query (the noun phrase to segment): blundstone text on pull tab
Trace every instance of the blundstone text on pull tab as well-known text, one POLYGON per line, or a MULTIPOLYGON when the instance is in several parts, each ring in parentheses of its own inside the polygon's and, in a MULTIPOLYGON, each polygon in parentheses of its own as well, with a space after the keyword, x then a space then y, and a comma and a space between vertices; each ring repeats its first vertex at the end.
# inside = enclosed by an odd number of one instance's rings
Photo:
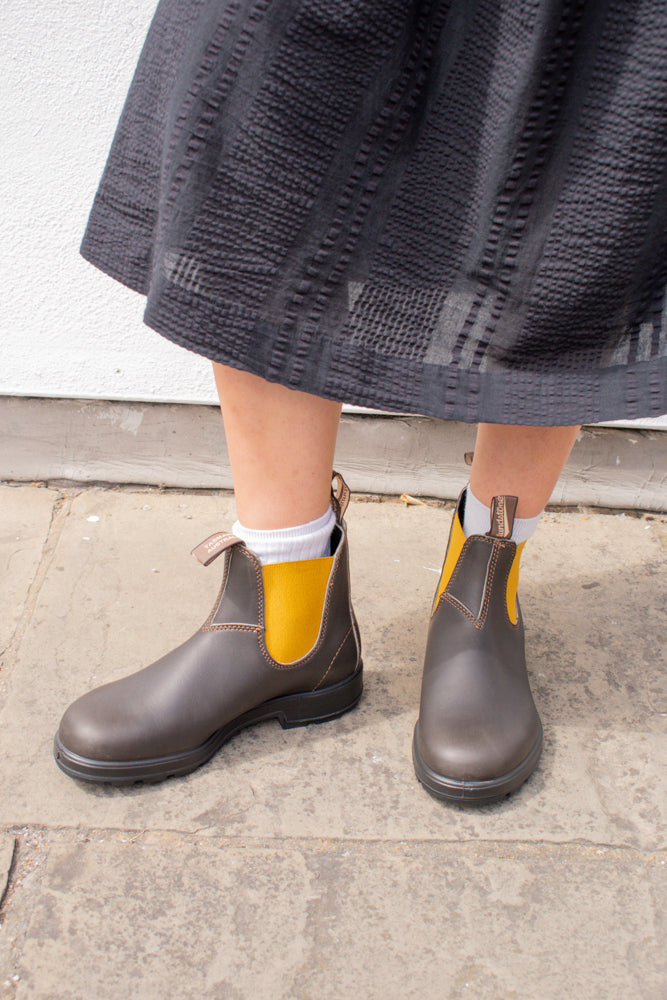
POLYGON ((492 499, 491 512, 491 523, 489 536, 503 539, 507 539, 511 538, 516 510, 518 503, 518 498, 513 496, 497 496, 492 499))
POLYGON ((193 549, 191 553, 202 565, 207 566, 212 562, 223 552, 227 549, 237 544, 245 544, 240 538, 229 532, 217 532, 207 538, 193 549))

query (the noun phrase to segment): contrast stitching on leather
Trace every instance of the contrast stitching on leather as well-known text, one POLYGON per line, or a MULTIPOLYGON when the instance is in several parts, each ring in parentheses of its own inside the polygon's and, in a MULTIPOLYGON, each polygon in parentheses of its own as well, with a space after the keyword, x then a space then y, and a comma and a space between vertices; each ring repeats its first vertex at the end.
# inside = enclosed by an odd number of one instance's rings
MULTIPOLYGON (((445 595, 450 586, 456 579, 461 569, 464 559, 472 544, 472 535, 471 538, 466 538, 460 552, 456 563, 453 569, 449 580, 441 597, 445 595)), ((453 529, 450 529, 450 537, 453 529)))
POLYGON ((458 611, 464 615, 476 628, 481 629, 483 625, 479 619, 475 618, 468 608, 455 598, 449 595, 445 591, 442 596, 441 600, 445 600, 458 611))
POLYGON ((201 631, 232 631, 247 632, 261 634, 262 630, 261 626, 255 625, 236 623, 223 623, 221 624, 206 625, 202 627, 201 631))
POLYGON ((218 597, 202 629, 207 631, 220 629, 225 627, 227 623, 214 624, 214 619, 220 608, 229 576, 230 563, 234 553, 238 553, 250 561, 254 569, 257 582, 257 608, 258 626, 247 624, 248 628, 255 630, 263 624, 263 585, 261 585, 261 568, 258 569, 257 562, 246 547, 237 546, 227 551, 222 581, 218 597))
POLYGON ((474 617, 481 621, 486 615, 486 607, 488 603, 488 596, 494 575, 496 559, 496 549, 494 545, 487 559, 486 569, 481 599, 477 613, 474 617))
MULTIPOLYGON (((509 625, 514 629, 519 629, 521 622, 521 613, 519 601, 517 592, 516 599, 516 606, 517 618, 514 623, 511 619, 507 605, 507 585, 513 564, 513 560, 509 561, 503 581, 503 603, 504 615, 509 625)), ((516 557, 516 549, 513 557, 516 557)))
POLYGON ((495 543, 489 539, 492 549, 490 558, 487 562, 484 594, 479 617, 475 617, 468 607, 449 593, 450 585, 454 583, 463 564, 465 556, 472 545, 472 540, 477 536, 472 536, 465 540, 457 561, 447 585, 440 598, 438 605, 445 599, 452 606, 459 611, 478 629, 482 629, 486 613, 486 594, 489 583, 493 578, 493 568, 495 549, 495 543))
MULTIPOLYGON (((333 590, 340 567, 344 541, 346 534, 343 528, 343 538, 338 551, 335 555, 322 613, 322 617, 317 641, 305 657, 290 663, 282 663, 272 658, 268 652, 263 638, 265 630, 263 590, 263 581, 261 570, 249 550, 238 547, 230 551, 227 555, 223 580, 217 600, 210 615, 202 627, 202 631, 230 631, 256 633, 258 640, 259 652, 268 665, 274 669, 283 670, 309 665, 310 661, 316 656, 324 644, 329 616, 333 590), (258 612, 258 625, 236 623, 214 623, 213 620, 219 608, 228 577, 231 552, 237 552, 251 561, 257 578, 258 612)), ((343 645, 349 634, 349 629, 341 645, 343 645)), ((338 527, 343 527, 341 522, 338 527)))
POLYGON ((298 660, 287 663, 283 663, 272 658, 261 634, 259 643, 261 655, 272 668, 280 670, 293 669, 300 666, 309 666, 310 662, 317 654, 324 644, 333 590, 339 569, 342 556, 343 546, 342 541, 338 551, 334 557, 324 602, 318 637, 315 643, 305 656, 298 660))
POLYGON ((357 662, 361 659, 361 638, 359 626, 353 609, 351 603, 349 603, 349 609, 351 617, 353 631, 355 642, 356 658, 357 662))
POLYGON ((281 670, 292 669, 302 666, 309 666, 312 659, 316 656, 323 646, 325 639, 326 627, 328 619, 328 607, 330 603, 330 596, 328 591, 325 601, 318 637, 315 643, 308 652, 304 656, 297 660, 285 663, 278 661, 271 657, 263 638, 264 629, 260 638, 260 651, 263 657, 272 668, 281 670))
POLYGON ((496 540, 493 544, 493 550, 487 568, 487 574, 485 580, 482 606, 479 619, 480 623, 480 628, 483 627, 487 617, 490 603, 492 590, 501 547, 500 540, 496 540))
POLYGON ((231 555, 232 550, 228 550, 225 554, 225 559, 222 579, 216 600, 204 624, 203 629, 208 629, 212 624, 216 614, 220 607, 222 599, 228 578, 231 555))
MULTIPOLYGON (((431 612, 431 618, 433 618, 441 604, 447 596, 447 589, 455 578, 456 572, 463 554, 466 548, 467 539, 462 548, 456 563, 445 588, 442 592, 437 602, 431 612)), ((440 584, 439 581, 436 587, 436 595, 440 584)), ((449 603, 456 603, 450 600, 449 603)), ((446 551, 445 553, 445 561, 446 559, 446 551)))
POLYGON ((352 624, 352 629, 355 641, 356 661, 359 662, 361 655, 361 637, 359 628, 352 604, 351 593, 351 586, 349 560, 347 562, 346 571, 347 593, 348 597, 347 604, 348 610, 352 624))
POLYGON ((252 556, 248 550, 244 548, 239 551, 250 561, 255 573, 257 585, 256 594, 257 592, 257 611, 258 625, 265 625, 264 616, 263 579, 260 565, 256 557, 252 556))
MULTIPOLYGON (((502 548, 511 550, 511 546, 515 544, 506 539, 497 539, 494 543, 494 547, 487 574, 482 612, 479 619, 479 624, 475 623, 476 627, 481 629, 484 625, 488 616, 495 575, 502 548)), ((508 614, 506 597, 507 583, 512 563, 511 559, 501 581, 502 587, 502 594, 503 614, 508 624, 515 629, 519 627, 520 617, 520 611, 517 596, 517 622, 512 622, 508 614)))
MULTIPOLYGON (((315 644, 303 660, 306 660, 317 653, 323 644, 326 628, 328 622, 334 586, 339 572, 342 555, 346 540, 346 531, 342 519, 338 518, 337 525, 341 531, 341 539, 336 553, 333 557, 333 561, 322 612, 322 616, 317 640, 315 644)), ((348 593, 349 591, 349 566, 348 568, 348 593)))
POLYGON ((353 631, 352 626, 350 626, 344 638, 335 653, 329 665, 329 666, 320 680, 312 690, 317 690, 324 682, 349 636, 353 631))
MULTIPOLYGON (((514 545, 514 553, 516 556, 516 544, 507 538, 498 538, 493 544, 493 572, 489 573, 488 581, 488 588, 485 593, 484 598, 484 606, 482 615, 479 621, 485 621, 486 619, 491 601, 491 593, 497 565, 500 558, 500 553, 502 549, 510 549, 514 545)), ((514 628, 518 626, 520 616, 518 613, 516 622, 513 622, 507 611, 507 582, 512 566, 512 560, 510 560, 506 571, 503 575, 502 583, 503 605, 503 609, 504 615, 510 625, 514 628)))
MULTIPOLYGON (((446 599, 450 605, 460 612, 479 630, 484 627, 488 613, 492 588, 500 549, 507 547, 507 543, 503 544, 504 540, 496 540, 492 543, 492 551, 488 561, 482 602, 479 617, 475 617, 470 610, 460 601, 448 592, 449 584, 441 596, 441 600, 446 599)), ((466 539, 461 554, 450 579, 450 584, 454 579, 467 546, 470 539, 466 539)))
MULTIPOLYGON (((431 605, 431 616, 434 614, 442 595, 451 581, 453 575, 466 542, 466 538, 463 531, 459 508, 460 508, 460 502, 456 508, 450 524, 450 528, 446 547, 439 577, 431 605), (457 527, 460 531, 460 534, 463 540, 460 549, 452 566, 449 571, 449 575, 444 583, 445 576, 445 572, 449 562, 450 554, 453 550, 455 532, 458 536, 457 527)), ((459 540, 457 536, 457 545, 459 540)))

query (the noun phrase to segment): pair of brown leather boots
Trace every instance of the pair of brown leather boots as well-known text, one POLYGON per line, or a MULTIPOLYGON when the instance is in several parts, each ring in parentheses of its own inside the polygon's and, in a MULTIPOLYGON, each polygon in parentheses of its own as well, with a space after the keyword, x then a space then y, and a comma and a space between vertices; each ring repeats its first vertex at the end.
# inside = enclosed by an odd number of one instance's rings
MULTIPOLYGON (((197 633, 179 647, 140 672, 89 692, 67 709, 55 739, 54 754, 60 769, 78 779, 116 784, 159 780, 190 772, 208 760, 234 734, 253 723, 274 718, 285 728, 333 719, 354 707, 362 694, 362 666, 359 634, 350 598, 347 538, 344 517, 350 495, 341 477, 335 475, 332 499, 337 521, 332 538, 322 610, 312 647, 295 661, 283 662, 272 655, 266 642, 269 596, 259 559, 236 536, 221 533, 206 540, 194 552, 206 565, 224 554, 223 584, 210 615, 197 633)), ((542 731, 526 672, 523 629, 516 591, 521 547, 510 541, 516 498, 495 497, 489 533, 465 538, 462 530, 465 490, 454 514, 447 553, 432 612, 424 668, 420 713, 414 732, 413 755, 417 777, 434 797, 455 802, 485 804, 503 797, 520 786, 535 768, 541 751, 542 731)))

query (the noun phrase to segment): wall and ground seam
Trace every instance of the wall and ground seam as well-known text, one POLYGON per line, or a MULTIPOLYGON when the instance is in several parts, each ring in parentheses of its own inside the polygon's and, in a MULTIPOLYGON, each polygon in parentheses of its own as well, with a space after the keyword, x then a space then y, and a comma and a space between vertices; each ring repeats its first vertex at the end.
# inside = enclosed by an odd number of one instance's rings
MULTIPOLYGON (((186 488, 231 488, 232 480, 219 412, 214 406, 0 397, 0 474, 0 479, 22 482, 38 480, 138 484, 186 488)), ((475 426, 414 417, 392 417, 344 413, 337 446, 336 462, 355 492, 455 498, 468 479, 463 454, 474 447, 475 426)), ((598 427, 583 429, 551 498, 552 504, 625 508, 656 511, 665 510, 667 489, 667 436, 663 431, 598 427)))

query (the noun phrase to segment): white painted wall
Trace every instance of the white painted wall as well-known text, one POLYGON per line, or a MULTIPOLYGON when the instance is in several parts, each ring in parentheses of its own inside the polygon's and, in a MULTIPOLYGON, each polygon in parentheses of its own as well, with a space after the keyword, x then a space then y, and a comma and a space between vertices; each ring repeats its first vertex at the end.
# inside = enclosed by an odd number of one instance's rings
MULTIPOLYGON (((142 324, 143 299, 95 270, 78 256, 78 246, 113 132, 157 0, 4 0, 0 6, 0 36, 3 42, 0 69, 2 152, 0 156, 0 344, 0 394, 11 395, 97 398, 148 401, 215 402, 209 362, 168 343, 142 324)), ((667 417, 658 422, 667 428, 667 417)))
POLYGON ((30 0, 26 3, 4 1, 0 6, 0 36, 3 40, 0 73, 0 92, 2 132, 0 163, 0 265, 3 273, 0 283, 0 394, 205 402, 215 401, 209 362, 172 345, 142 324, 143 299, 100 273, 78 256, 78 247, 106 155, 156 0, 30 0))

